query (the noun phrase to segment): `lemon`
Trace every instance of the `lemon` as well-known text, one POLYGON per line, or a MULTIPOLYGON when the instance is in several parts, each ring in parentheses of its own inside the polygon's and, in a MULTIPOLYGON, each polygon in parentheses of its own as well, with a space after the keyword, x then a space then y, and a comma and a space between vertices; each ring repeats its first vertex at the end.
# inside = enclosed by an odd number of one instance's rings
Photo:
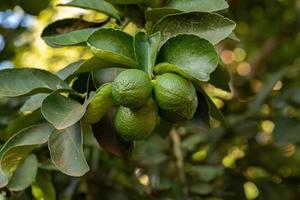
POLYGON ((155 77, 154 86, 154 95, 157 103, 160 109, 160 115, 168 121, 174 122, 186 120, 193 118, 197 108, 198 101, 195 89, 192 82, 176 74, 172 73, 164 73, 166 74, 159 75, 155 77))
POLYGON ((141 106, 145 104, 145 103, 151 95, 152 87, 151 81, 149 75, 144 72, 140 70, 134 69, 129 69, 120 73, 116 78, 112 84, 112 94, 116 104, 132 108, 136 108, 141 106))
POLYGON ((114 105, 114 101, 112 95, 112 84, 110 83, 109 83, 102 85, 96 92, 96 93, 89 105, 88 104, 87 110, 84 117, 84 122, 89 123, 87 124, 92 124, 96 123, 101 120, 101 119, 108 110, 112 109, 112 108, 114 105))
POLYGON ((145 105, 139 108, 132 109, 127 107, 121 106, 117 109, 115 116, 114 124, 117 132, 123 139, 128 141, 135 140, 140 140, 149 137, 155 128, 157 123, 157 107, 155 102, 150 98, 145 104, 145 105))

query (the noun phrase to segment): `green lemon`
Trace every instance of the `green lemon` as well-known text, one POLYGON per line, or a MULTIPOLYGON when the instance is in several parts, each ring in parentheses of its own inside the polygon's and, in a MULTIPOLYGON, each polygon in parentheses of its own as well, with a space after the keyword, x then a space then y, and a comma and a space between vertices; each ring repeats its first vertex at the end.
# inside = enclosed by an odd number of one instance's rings
POLYGON ((117 132, 123 139, 131 141, 132 140, 140 140, 149 137, 155 128, 157 123, 157 107, 155 102, 150 98, 145 104, 145 105, 139 108, 132 109, 127 107, 121 106, 118 108, 115 117, 114 124, 117 132))
POLYGON ((166 74, 159 75, 155 77, 154 86, 154 93, 156 101, 160 109, 160 115, 168 121, 174 122, 186 120, 193 118, 195 112, 196 112, 198 101, 195 89, 192 82, 176 74, 172 73, 164 73, 166 74))
POLYGON ((152 86, 150 78, 146 73, 140 70, 134 69, 129 69, 120 73, 116 78, 112 84, 112 94, 116 103, 117 104, 128 107, 132 108, 136 108, 141 106, 145 104, 151 94, 152 86))
POLYGON ((114 105, 114 101, 112 95, 112 84, 110 83, 109 83, 102 85, 96 92, 96 93, 89 105, 88 104, 87 110, 84 117, 84 122, 88 123, 89 124, 93 124, 101 120, 101 119, 108 110, 112 109, 112 108, 114 105))

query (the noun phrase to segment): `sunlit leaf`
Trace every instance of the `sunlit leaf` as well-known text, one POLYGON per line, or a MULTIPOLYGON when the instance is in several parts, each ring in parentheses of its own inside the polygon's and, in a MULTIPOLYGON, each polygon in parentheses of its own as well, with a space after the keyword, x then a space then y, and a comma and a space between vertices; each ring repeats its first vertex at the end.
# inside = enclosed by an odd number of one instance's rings
POLYGON ((160 74, 168 72, 173 72, 178 73, 183 76, 189 79, 199 81, 208 81, 210 77, 210 73, 216 69, 218 62, 218 57, 213 45, 212 45, 206 40, 198 37, 194 35, 179 35, 173 38, 172 38, 165 43, 162 47, 159 53, 157 61, 159 64, 154 68, 155 74, 160 74))
POLYGON ((234 22, 218 14, 213 13, 197 12, 193 12, 189 13, 184 13, 168 15, 157 22, 151 31, 154 32, 161 31, 162 34, 161 43, 164 43, 170 38, 180 34, 193 34, 205 39, 209 41, 210 43, 215 44, 219 43, 220 41, 224 39, 233 31, 236 26, 234 22))

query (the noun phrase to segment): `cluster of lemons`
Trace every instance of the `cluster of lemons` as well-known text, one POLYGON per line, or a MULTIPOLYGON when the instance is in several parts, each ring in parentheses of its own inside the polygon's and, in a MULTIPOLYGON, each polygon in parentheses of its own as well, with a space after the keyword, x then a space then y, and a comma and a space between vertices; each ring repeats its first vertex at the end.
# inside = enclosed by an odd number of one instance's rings
POLYGON ((114 117, 114 123, 117 133, 124 139, 128 141, 145 139, 145 138, 149 137, 159 123, 160 119, 161 118, 167 121, 175 123, 193 118, 197 108, 198 102, 196 91, 192 82, 174 73, 166 73, 152 77, 148 74, 141 70, 135 69, 127 69, 119 74, 112 83, 105 84, 97 90, 95 96, 89 105, 85 117, 85 121, 92 124, 98 122, 108 110, 117 107, 114 117))

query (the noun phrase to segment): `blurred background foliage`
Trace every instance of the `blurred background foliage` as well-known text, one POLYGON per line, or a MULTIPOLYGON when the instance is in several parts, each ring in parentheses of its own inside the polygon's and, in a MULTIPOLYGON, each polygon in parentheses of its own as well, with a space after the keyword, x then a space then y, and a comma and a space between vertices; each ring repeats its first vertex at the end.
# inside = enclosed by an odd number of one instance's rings
MULTIPOLYGON (((92 169, 90 173, 82 178, 71 178, 57 172, 53 166, 45 164, 41 165, 35 183, 24 192, 10 192, 6 190, 1 191, 2 198, 17 199, 51 199, 55 196, 59 199, 160 199, 255 200, 300 200, 300 86, 300 0, 227 0, 231 7, 223 13, 237 22, 236 34, 241 41, 226 40, 218 46, 219 57, 231 73, 230 92, 218 89, 209 84, 204 87, 225 115, 229 124, 229 128, 223 128, 216 121, 210 129, 197 120, 185 124, 181 124, 170 130, 159 130, 149 141, 137 142, 129 160, 114 157, 102 151, 91 135, 85 135, 85 152, 92 169)), ((74 8, 57 7, 57 3, 67 3, 62 0, 0 0, 0 69, 15 67, 36 67, 55 72, 70 63, 91 56, 83 47, 49 48, 40 37, 42 29, 51 22, 58 19, 79 16, 91 21, 98 21, 106 17, 101 14, 74 8)), ((0 138, 3 143, 12 133, 33 122, 28 120, 26 114, 20 114, 19 109, 25 98, 19 99, 0 99, 0 138)), ((37 154, 39 158, 47 156, 47 152, 42 147, 37 154)), ((134 24, 129 24, 126 30, 134 33, 134 24)))

